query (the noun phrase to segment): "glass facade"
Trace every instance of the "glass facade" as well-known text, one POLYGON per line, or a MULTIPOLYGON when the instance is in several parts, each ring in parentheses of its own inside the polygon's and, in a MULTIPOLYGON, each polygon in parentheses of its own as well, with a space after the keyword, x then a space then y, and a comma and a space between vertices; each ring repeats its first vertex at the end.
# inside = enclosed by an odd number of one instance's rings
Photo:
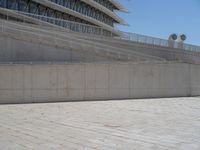
MULTIPOLYGON (((0 7, 14 10, 21 11, 29 13, 34 13, 32 14, 40 15, 62 19, 66 20, 73 21, 86 24, 95 25, 81 18, 76 17, 72 15, 67 14, 60 11, 49 8, 48 7, 37 3, 31 0, 0 0, 0 7)), ((111 17, 102 11, 99 10, 79 0, 47 0, 49 1, 57 4, 84 15, 99 21, 108 25, 112 27, 114 26, 115 20, 111 17)), ((112 11, 115 9, 114 5, 107 0, 93 0, 96 2, 107 8, 112 11)))
POLYGON ((63 19, 65 20, 77 22, 85 24, 93 25, 93 24, 87 21, 76 17, 59 11, 55 10, 52 9, 42 5, 36 3, 29 0, 0 0, 0 7, 14 10, 19 11, 21 11, 34 14, 36 15, 40 15, 44 16, 51 17, 59 19, 63 19))
POLYGON ((65 7, 73 10, 80 13, 93 18, 97 20, 102 22, 111 26, 113 26, 114 21, 115 22, 113 18, 109 17, 108 15, 101 11, 100 11, 97 9, 79 0, 48 0, 50 1, 65 7))

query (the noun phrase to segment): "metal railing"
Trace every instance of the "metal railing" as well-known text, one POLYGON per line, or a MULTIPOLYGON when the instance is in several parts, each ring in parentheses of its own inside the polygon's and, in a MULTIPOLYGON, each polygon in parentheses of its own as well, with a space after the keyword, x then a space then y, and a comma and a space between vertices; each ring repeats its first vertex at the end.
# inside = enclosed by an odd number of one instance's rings
POLYGON ((172 48, 181 49, 189 51, 200 52, 200 46, 197 46, 189 44, 174 42, 172 42, 168 40, 152 37, 133 33, 118 31, 120 35, 121 36, 117 36, 111 32, 104 29, 100 27, 94 26, 66 20, 49 17, 45 16, 28 13, 19 11, 13 11, 7 10, 6 17, 7 20, 13 19, 9 17, 10 13, 15 12, 13 13, 19 14, 24 16, 21 19, 22 22, 29 22, 29 19, 27 18, 34 18, 36 24, 41 24, 41 22, 49 22, 47 23, 57 25, 53 27, 60 26, 65 28, 66 29, 70 29, 68 30, 73 31, 81 33, 85 33, 93 35, 103 36, 110 37, 115 39, 119 39, 123 40, 130 41, 138 43, 147 44, 157 46, 168 47, 172 48))
POLYGON ((175 41, 175 42, 163 39, 153 37, 149 36, 142 35, 138 34, 125 32, 120 32, 122 33, 120 37, 116 37, 114 38, 119 38, 119 39, 131 41, 139 43, 148 44, 158 46, 168 47, 172 48, 176 48, 186 50, 198 52, 200 52, 200 46, 190 45, 192 44, 180 43, 175 41))

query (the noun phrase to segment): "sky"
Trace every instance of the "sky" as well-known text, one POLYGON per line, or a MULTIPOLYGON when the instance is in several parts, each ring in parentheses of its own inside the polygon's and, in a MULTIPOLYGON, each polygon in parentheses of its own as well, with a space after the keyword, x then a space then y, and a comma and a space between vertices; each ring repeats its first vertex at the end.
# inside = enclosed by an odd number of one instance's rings
POLYGON ((200 46, 200 0, 119 0, 123 6, 127 8, 129 12, 127 13, 116 12, 119 16, 123 18, 128 24, 128 26, 122 26, 116 25, 117 28, 123 31, 136 33, 165 39, 168 39, 168 37, 171 33, 175 33, 178 35, 182 34, 186 34, 187 38, 186 43, 192 44, 200 46))

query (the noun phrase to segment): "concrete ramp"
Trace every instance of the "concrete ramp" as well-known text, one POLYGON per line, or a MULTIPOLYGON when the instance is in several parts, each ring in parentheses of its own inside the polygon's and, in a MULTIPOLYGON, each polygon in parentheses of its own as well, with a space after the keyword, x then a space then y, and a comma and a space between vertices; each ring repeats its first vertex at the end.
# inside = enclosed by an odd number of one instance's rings
POLYGON ((47 30, 36 28, 30 27, 27 25, 23 25, 11 22, 1 20, 0 22, 2 28, 1 32, 1 36, 2 40, 7 40, 9 43, 3 42, 0 43, 5 50, 2 54, 2 58, 0 61, 6 61, 5 54, 14 59, 8 59, 7 61, 18 61, 18 62, 26 60, 27 61, 40 61, 38 62, 47 61, 75 61, 80 62, 111 61, 115 60, 120 61, 158 61, 165 60, 161 58, 143 53, 131 51, 127 51, 126 49, 121 48, 117 48, 109 45, 105 45, 101 43, 87 40, 79 38, 75 38, 69 34, 69 35, 66 34, 64 35, 54 31, 54 32, 47 30), (47 55, 44 55, 43 51, 46 50, 45 46, 48 46, 47 55), (31 58, 27 53, 26 55, 27 50, 31 52, 31 58), (10 43, 12 44, 12 47, 9 47, 10 43), (11 57, 11 53, 15 55, 11 57), (51 55, 56 58, 48 56, 51 55), (21 52, 18 50, 21 49, 21 52), (62 57, 65 56, 65 59, 62 57))

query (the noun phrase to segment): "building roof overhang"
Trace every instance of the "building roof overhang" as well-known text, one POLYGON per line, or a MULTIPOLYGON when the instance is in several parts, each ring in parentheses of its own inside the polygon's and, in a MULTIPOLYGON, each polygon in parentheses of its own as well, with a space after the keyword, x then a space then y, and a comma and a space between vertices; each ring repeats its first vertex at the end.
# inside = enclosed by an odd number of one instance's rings
POLYGON ((119 11, 128 12, 128 10, 123 6, 121 4, 118 0, 107 0, 114 5, 119 11))
POLYGON ((128 25, 128 23, 124 20, 118 16, 113 12, 107 8, 98 3, 94 1, 88 0, 80 0, 83 2, 101 11, 105 13, 116 21, 116 23, 123 24, 124 25, 128 25))

